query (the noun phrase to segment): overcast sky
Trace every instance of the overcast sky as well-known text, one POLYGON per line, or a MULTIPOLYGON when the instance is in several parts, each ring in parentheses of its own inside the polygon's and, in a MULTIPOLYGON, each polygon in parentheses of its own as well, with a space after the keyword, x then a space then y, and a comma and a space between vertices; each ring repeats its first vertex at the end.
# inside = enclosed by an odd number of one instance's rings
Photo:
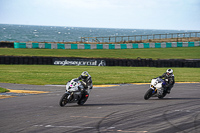
POLYGON ((181 30, 200 30, 200 0, 0 0, 0 24, 14 24, 37 25, 60 26, 85 27, 112 28, 118 28, 141 29, 158 29, 181 30))

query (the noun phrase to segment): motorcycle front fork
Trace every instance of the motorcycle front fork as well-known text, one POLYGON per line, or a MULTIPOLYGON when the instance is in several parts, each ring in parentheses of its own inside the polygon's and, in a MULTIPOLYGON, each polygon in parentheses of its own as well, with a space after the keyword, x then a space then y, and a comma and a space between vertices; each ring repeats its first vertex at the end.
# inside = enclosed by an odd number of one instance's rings
POLYGON ((73 94, 73 92, 71 93, 67 92, 65 92, 69 94, 67 97, 68 100, 70 100, 73 94))
POLYGON ((152 93, 153 94, 155 94, 157 91, 158 90, 154 88, 150 88, 153 90, 152 93))

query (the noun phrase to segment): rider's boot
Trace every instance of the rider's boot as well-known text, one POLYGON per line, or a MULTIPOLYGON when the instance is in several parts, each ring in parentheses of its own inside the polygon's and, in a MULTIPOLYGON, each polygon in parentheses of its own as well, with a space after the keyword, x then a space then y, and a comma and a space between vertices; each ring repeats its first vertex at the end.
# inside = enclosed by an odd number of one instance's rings
POLYGON ((87 99, 89 96, 88 92, 85 90, 83 90, 82 95, 81 101, 82 100, 87 100, 87 99))
POLYGON ((171 88, 167 88, 167 93, 170 94, 171 88))

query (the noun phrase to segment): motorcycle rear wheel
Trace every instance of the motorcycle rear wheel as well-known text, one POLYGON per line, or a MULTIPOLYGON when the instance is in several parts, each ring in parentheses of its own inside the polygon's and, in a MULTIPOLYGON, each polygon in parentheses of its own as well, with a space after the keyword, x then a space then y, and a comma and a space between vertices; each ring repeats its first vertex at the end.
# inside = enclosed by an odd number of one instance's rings
POLYGON ((76 103, 79 105, 85 105, 83 104, 87 101, 88 97, 81 99, 76 103))
POLYGON ((153 90, 151 89, 150 89, 145 93, 144 98, 146 100, 148 100, 152 95, 153 90))
POLYGON ((162 95, 163 96, 158 96, 159 99, 163 99, 166 95, 165 91, 162 95))
POLYGON ((70 94, 65 93, 61 98, 59 104, 62 108, 64 106, 68 103, 68 99, 67 99, 69 95, 70 94))

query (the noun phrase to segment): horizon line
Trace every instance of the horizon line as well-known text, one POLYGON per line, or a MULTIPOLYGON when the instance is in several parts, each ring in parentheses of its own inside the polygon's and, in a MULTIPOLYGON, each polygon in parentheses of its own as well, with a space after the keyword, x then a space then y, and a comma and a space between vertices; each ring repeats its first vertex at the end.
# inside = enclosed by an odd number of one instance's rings
POLYGON ((163 30, 178 31, 200 31, 200 30, 193 30, 179 29, 155 29, 149 28, 145 29, 141 28, 142 29, 136 28, 117 28, 103 27, 90 27, 84 26, 86 27, 78 26, 65 26, 51 25, 44 25, 30 24, 12 24, 0 23, 0 25, 19 25, 23 26, 21 25, 26 26, 45 26, 60 27, 67 27, 82 28, 92 28, 107 29, 126 29, 141 30, 163 30))

